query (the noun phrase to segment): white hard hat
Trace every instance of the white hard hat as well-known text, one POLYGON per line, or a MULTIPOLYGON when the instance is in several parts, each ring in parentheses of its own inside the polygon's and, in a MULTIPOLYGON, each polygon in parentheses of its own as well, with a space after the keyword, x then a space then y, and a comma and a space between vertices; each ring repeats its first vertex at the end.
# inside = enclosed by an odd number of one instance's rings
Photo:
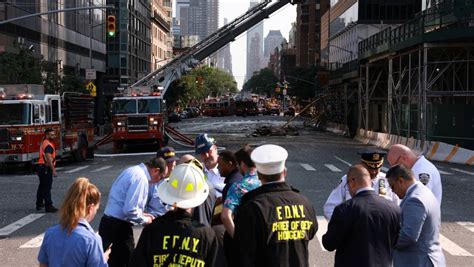
POLYGON ((287 150, 280 146, 271 144, 267 144, 269 145, 264 145, 260 146, 253 150, 251 154, 251 159, 255 164, 258 172, 262 174, 268 175, 272 175, 281 173, 285 168, 285 162, 288 156, 287 150))
POLYGON ((203 171, 192 162, 183 164, 177 165, 170 175, 171 176, 158 186, 158 196, 164 203, 175 206, 179 208, 186 209, 193 208, 203 203, 206 199, 209 193, 209 188, 205 180, 203 171))

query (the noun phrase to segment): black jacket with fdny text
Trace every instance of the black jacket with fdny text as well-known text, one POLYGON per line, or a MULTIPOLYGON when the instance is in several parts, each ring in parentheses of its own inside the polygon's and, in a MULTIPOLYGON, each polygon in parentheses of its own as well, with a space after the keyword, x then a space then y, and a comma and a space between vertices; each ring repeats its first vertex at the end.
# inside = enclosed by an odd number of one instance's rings
POLYGON ((209 227, 202 225, 198 226, 194 226, 191 219, 191 215, 183 210, 178 210, 174 212, 171 211, 156 219, 149 225, 144 228, 141 234, 132 259, 132 266, 149 266, 153 267, 160 266, 189 266, 210 267, 214 266, 218 248, 217 238, 214 231, 209 227))
POLYGON ((266 184, 244 195, 235 219, 235 228, 234 241, 236 251, 232 256, 231 265, 236 266, 308 266, 308 243, 314 236, 318 228, 315 212, 312 203, 304 196, 284 182, 266 184))

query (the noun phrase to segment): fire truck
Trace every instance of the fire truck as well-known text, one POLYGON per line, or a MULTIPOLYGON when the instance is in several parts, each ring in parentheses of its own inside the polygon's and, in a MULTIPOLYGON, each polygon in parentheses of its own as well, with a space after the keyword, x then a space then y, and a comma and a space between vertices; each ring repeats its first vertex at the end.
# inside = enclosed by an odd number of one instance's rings
POLYGON ((233 115, 235 109, 234 100, 230 98, 210 98, 206 100, 207 101, 203 104, 202 111, 203 115, 208 116, 214 116, 212 117, 219 116, 217 117, 233 115))
POLYGON ((94 135, 93 117, 94 111, 94 102, 91 96, 78 93, 65 93, 61 95, 45 94, 43 85, 22 84, 0 85, 0 163, 34 163, 38 159, 40 146, 46 129, 51 128, 56 132, 57 139, 54 141, 57 151, 58 160, 66 158, 82 161, 93 156, 93 148, 92 144, 94 135))
POLYGON ((166 113, 166 108, 165 103, 159 89, 150 91, 150 87, 136 88, 129 88, 122 96, 113 97, 112 108, 112 122, 113 132, 111 136, 115 152, 119 152, 123 149, 124 145, 139 143, 143 143, 158 144, 160 147, 166 144, 168 140, 164 133, 166 113))

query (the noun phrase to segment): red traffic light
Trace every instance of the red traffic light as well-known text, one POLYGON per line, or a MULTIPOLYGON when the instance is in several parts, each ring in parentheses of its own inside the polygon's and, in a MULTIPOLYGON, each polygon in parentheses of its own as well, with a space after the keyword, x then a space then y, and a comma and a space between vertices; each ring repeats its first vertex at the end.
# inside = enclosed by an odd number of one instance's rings
POLYGON ((110 15, 108 16, 107 17, 107 32, 110 37, 111 37, 115 36, 116 28, 116 19, 114 15, 110 15))

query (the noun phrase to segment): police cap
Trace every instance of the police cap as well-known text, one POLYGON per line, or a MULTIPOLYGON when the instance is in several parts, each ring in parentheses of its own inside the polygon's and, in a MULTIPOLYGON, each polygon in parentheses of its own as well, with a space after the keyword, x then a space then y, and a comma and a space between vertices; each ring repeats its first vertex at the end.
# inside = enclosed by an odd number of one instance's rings
POLYGON ((374 148, 369 148, 361 150, 357 153, 362 156, 361 157, 361 161, 371 168, 376 169, 380 168, 383 164, 386 153, 385 151, 374 148))

